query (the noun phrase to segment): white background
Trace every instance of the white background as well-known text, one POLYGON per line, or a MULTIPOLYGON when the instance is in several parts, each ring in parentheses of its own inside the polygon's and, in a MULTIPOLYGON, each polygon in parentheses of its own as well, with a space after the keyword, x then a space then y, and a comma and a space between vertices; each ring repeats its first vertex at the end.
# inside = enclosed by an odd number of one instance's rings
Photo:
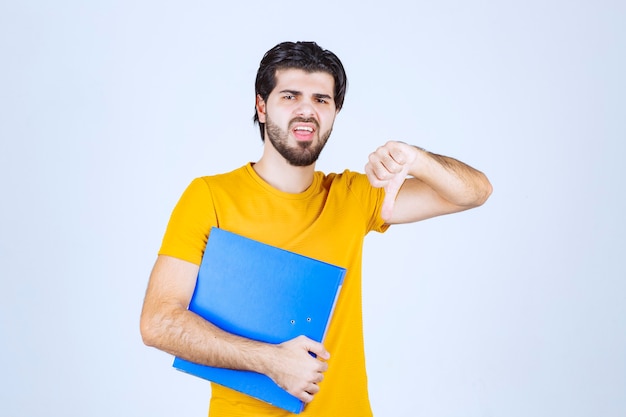
POLYGON ((206 416, 209 384, 172 370, 170 355, 143 346, 138 332, 138 319, 147 279, 172 207, 193 177, 231 170, 260 157, 261 141, 252 122, 255 73, 263 53, 282 40, 315 40, 343 60, 350 82, 346 102, 318 168, 326 171, 361 170, 369 153, 388 139, 402 140, 463 160, 487 173, 496 190, 487 204, 477 210, 400 227, 367 238, 364 263, 364 307, 371 399, 376 416, 569 416, 626 416, 626 355, 625 178, 623 157, 626 146, 626 5, 619 1, 408 1, 216 3, 207 1, 1 1, 0 12, 0 416, 206 416))

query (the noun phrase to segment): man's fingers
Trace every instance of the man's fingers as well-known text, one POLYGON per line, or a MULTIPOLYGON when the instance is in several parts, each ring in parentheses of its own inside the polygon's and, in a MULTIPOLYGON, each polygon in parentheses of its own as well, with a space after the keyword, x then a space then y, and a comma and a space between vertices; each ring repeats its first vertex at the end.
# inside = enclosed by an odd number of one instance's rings
POLYGON ((312 353, 313 353, 318 357, 322 359, 327 360, 330 358, 330 353, 326 350, 322 344, 309 339, 308 341, 307 339, 307 350, 312 353))
POLYGON ((314 396, 313 394, 306 391, 303 391, 299 393, 290 393, 295 396, 299 399, 305 403, 309 403, 313 400, 314 396))
POLYGON ((403 164, 401 155, 394 157, 390 151, 384 147, 380 147, 374 153, 370 154, 368 162, 366 166, 366 171, 369 176, 378 181, 386 181, 403 169, 403 164), (399 161, 395 158, 401 159, 399 161))

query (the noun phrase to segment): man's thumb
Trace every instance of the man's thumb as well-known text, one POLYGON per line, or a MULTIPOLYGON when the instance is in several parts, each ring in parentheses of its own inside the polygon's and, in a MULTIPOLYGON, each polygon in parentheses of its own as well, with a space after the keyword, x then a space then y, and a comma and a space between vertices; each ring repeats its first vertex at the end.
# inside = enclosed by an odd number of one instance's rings
POLYGON ((313 354, 322 359, 327 360, 330 358, 330 353, 326 350, 322 344, 311 340, 308 345, 308 351, 313 354))
POLYGON ((381 216, 384 221, 388 221, 392 219, 396 198, 398 193, 406 178, 407 173, 407 169, 403 168, 401 172, 397 174, 384 186, 385 194, 384 198, 381 212, 381 216))

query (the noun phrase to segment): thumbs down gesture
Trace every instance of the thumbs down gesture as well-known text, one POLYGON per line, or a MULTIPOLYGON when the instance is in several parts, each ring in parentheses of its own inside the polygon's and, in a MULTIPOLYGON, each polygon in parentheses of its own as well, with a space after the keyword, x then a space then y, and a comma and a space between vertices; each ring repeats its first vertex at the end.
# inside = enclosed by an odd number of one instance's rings
POLYGON ((420 149, 402 142, 390 141, 385 144, 369 155, 369 160, 365 167, 366 174, 372 186, 378 188, 384 188, 385 192, 385 196, 382 208, 381 216, 386 222, 390 221, 393 215, 395 202, 398 193, 418 156, 420 149))

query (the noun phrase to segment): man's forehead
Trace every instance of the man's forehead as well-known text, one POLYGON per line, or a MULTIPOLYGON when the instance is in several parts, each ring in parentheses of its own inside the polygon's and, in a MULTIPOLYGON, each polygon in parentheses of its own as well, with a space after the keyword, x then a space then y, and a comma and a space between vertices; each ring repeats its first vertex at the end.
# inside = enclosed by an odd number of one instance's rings
POLYGON ((308 86, 313 88, 322 89, 328 91, 317 91, 332 95, 334 88, 334 78, 330 73, 323 71, 307 71, 296 68, 284 68, 282 69, 277 69, 275 73, 275 82, 276 80, 275 90, 284 87, 289 87, 289 85, 300 85, 301 87, 308 86))

